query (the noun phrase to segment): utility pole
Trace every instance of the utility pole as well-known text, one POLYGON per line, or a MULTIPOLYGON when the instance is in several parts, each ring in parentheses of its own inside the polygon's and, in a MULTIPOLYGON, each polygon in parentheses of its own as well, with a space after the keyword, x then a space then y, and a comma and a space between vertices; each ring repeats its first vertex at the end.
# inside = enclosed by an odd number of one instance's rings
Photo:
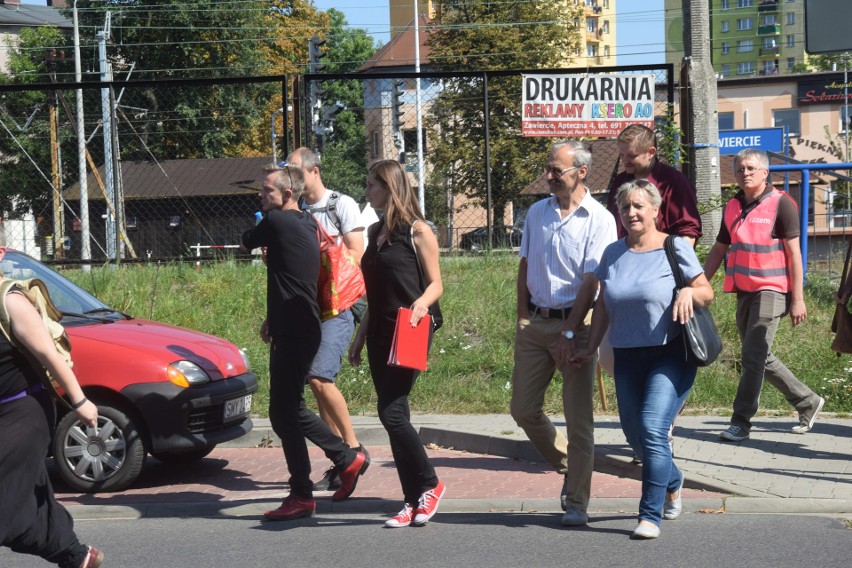
MULTIPOLYGON (((698 203, 706 203, 721 197, 721 185, 719 167, 719 142, 717 108, 717 91, 716 78, 711 59, 709 3, 705 0, 682 0, 684 26, 684 42, 685 52, 680 83, 681 95, 682 122, 687 153, 687 176, 696 184, 698 203)), ((703 235, 701 240, 703 244, 713 244, 721 219, 721 209, 715 208, 702 214, 703 235)))
MULTIPOLYGON (((81 238, 81 260, 91 260, 90 228, 89 221, 86 151, 83 93, 81 88, 76 88, 76 95, 78 160, 80 199, 79 206, 80 210, 81 238)), ((75 80, 78 84, 82 82, 81 61, 77 0, 73 2, 73 36, 75 71, 75 80)), ((83 264, 84 271, 90 270, 91 265, 83 264)))
MULTIPOLYGON (((116 206, 115 193, 115 180, 113 150, 114 152, 112 133, 113 125, 112 118, 113 114, 109 88, 102 88, 101 93, 104 157, 104 179, 106 187, 106 196, 108 201, 116 206)), ((111 13, 107 11, 104 31, 97 32, 100 78, 102 82, 110 82, 112 78, 111 68, 106 55, 106 40, 110 33, 111 13)), ((106 218, 106 233, 105 237, 107 248, 107 257, 118 261, 119 255, 116 247, 117 237, 116 219, 113 211, 107 206, 105 210, 106 218)))

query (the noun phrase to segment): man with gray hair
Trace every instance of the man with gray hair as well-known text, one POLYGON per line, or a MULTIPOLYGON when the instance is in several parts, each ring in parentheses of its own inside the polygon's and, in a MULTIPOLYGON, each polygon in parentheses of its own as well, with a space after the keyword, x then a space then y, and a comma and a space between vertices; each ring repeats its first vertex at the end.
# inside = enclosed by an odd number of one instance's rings
POLYGON ((577 344, 584 344, 588 339, 588 315, 597 294, 597 284, 593 274, 607 245, 617 239, 614 217, 595 200, 584 183, 589 174, 591 154, 579 141, 569 140, 553 144, 544 172, 552 195, 530 207, 524 225, 517 282, 517 322, 512 383, 511 414, 543 457, 565 478, 561 497, 564 526, 581 526, 587 524, 594 453, 594 429, 593 400, 596 357, 579 366, 572 366, 568 361, 577 344), (563 376, 562 396, 568 437, 558 430, 543 411, 545 392, 557 368, 563 376))
POLYGON ((803 435, 812 428, 825 400, 796 378, 790 370, 770 351, 780 320, 788 313, 793 326, 803 323, 807 316, 803 290, 803 261, 800 248, 800 224, 795 203, 789 195, 773 187, 769 180, 769 159, 765 152, 755 149, 744 149, 734 157, 734 172, 740 190, 726 205, 717 239, 704 264, 705 276, 710 280, 727 256, 723 290, 737 295, 736 324, 742 342, 740 378, 729 428, 719 434, 723 441, 739 442, 749 438, 752 425, 751 420, 756 413, 764 378, 782 393, 787 401, 798 410, 799 421, 790 431, 803 435))

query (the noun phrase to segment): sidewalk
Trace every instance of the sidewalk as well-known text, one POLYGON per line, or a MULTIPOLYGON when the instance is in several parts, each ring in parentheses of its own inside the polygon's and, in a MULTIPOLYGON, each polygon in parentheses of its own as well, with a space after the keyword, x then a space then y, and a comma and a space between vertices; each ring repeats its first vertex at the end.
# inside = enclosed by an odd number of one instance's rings
MULTIPOLYGON (((751 439, 735 445, 718 440, 718 433, 728 425, 726 416, 682 416, 675 427, 675 452, 677 464, 685 473, 684 507, 687 512, 717 512, 852 513, 852 419, 821 418, 807 435, 792 434, 793 417, 755 419, 751 439)), ((267 420, 257 418, 251 435, 221 446, 199 463, 183 466, 165 465, 149 457, 140 479, 129 490, 114 494, 85 495, 70 493, 57 482, 57 497, 70 508, 76 518, 129 518, 148 516, 260 515, 287 494, 287 472, 279 442, 272 433, 267 420)), ((417 415, 412 418, 448 491, 442 512, 557 511, 562 479, 544 462, 509 415, 417 415)), ((641 492, 641 468, 631 463, 631 456, 616 416, 596 417, 596 460, 590 514, 636 510, 641 492)), ((332 505, 327 493, 318 493, 318 512, 396 512, 400 507, 400 488, 385 432, 376 417, 356 416, 352 418, 360 441, 370 452, 373 463, 350 500, 332 505)), ((317 448, 309 448, 316 479, 330 464, 317 448)), ((554 418, 557 428, 565 425, 554 418)))

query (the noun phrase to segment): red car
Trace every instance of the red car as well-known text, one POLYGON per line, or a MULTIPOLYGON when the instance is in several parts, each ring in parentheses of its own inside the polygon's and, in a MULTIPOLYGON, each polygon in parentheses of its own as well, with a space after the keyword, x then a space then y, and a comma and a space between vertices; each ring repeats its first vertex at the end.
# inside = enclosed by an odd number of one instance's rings
POLYGON ((73 369, 87 397, 99 407, 98 428, 87 427, 61 405, 52 451, 60 476, 75 489, 84 492, 117 491, 126 488, 139 476, 147 453, 164 462, 186 462, 202 459, 218 445, 249 433, 253 425, 249 415, 257 383, 246 354, 234 345, 220 338, 186 329, 131 317, 115 310, 34 259, 17 251, 8 250, 0 262, 0 271, 6 277, 18 279, 39 278, 47 285, 52 300, 63 314, 62 322, 72 343, 73 369))

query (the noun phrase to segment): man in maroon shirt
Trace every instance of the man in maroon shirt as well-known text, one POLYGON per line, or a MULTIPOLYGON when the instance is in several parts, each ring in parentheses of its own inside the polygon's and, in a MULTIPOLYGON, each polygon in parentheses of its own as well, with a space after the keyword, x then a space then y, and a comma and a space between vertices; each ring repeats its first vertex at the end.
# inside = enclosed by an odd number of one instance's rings
POLYGON ((634 179, 646 179, 654 184, 659 190, 662 200, 657 221, 657 228, 664 232, 685 237, 692 245, 701 235, 701 221, 697 207, 696 192, 694 186, 683 173, 659 161, 656 156, 655 137, 654 131, 644 125, 634 124, 625 128, 617 138, 618 148, 624 171, 617 176, 609 188, 607 207, 616 218, 619 238, 626 236, 626 231, 620 223, 615 197, 618 188, 623 184, 634 179))

